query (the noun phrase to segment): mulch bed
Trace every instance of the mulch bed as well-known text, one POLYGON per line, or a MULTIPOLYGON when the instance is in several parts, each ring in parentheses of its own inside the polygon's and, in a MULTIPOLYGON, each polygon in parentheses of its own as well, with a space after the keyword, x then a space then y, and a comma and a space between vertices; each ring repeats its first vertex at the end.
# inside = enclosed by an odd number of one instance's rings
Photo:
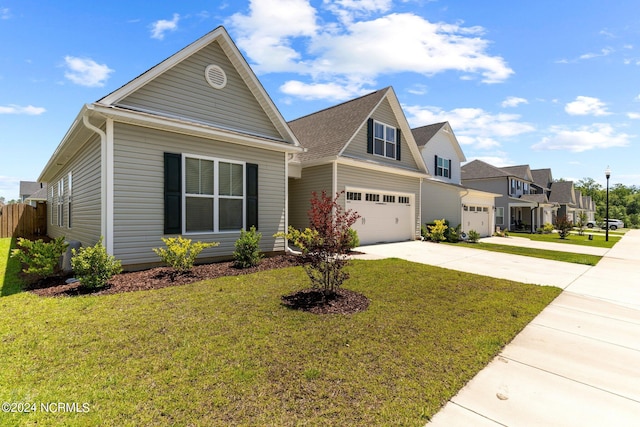
MULTIPOLYGON (((196 265, 188 272, 179 275, 170 267, 160 267, 139 271, 122 273, 113 277, 104 288, 96 289, 87 289, 78 282, 65 283, 72 275, 44 279, 26 286, 27 290, 37 295, 45 297, 65 297, 85 295, 105 295, 145 290, 159 289, 172 286, 177 286, 204 280, 227 276, 235 276, 299 265, 301 260, 295 255, 283 254, 262 259, 258 266, 244 269, 234 267, 233 261, 196 265)), ((364 295, 345 289, 340 289, 333 297, 325 299, 320 291, 307 289, 282 297, 282 303, 289 308, 306 311, 316 314, 350 314, 365 310, 369 306, 369 301, 364 295)))
POLYGON ((27 286, 27 290, 40 296, 54 297, 60 296, 95 295, 104 295, 135 291, 156 289, 187 284, 208 279, 212 279, 225 276, 234 276, 298 265, 298 257, 291 255, 278 255, 262 259, 258 266, 244 269, 234 267, 233 261, 196 265, 188 272, 181 274, 176 274, 172 268, 166 267, 158 267, 139 271, 122 273, 115 276, 109 281, 106 287, 98 289, 86 289, 78 282, 68 284, 64 281, 73 276, 67 276, 44 279, 27 286))
POLYGON ((328 298, 325 297, 321 291, 314 289, 306 289, 282 297, 283 304, 288 307, 293 309, 305 311, 315 314, 351 314, 366 310, 369 305, 369 299, 365 296, 359 293, 345 289, 339 289, 335 294, 328 298))

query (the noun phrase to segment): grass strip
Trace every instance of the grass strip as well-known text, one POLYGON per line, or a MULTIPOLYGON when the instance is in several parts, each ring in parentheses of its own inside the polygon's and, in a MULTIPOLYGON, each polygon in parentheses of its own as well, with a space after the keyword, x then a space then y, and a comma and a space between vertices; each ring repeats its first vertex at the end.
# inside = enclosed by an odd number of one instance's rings
POLYGON ((581 236, 573 233, 565 239, 560 239, 557 233, 544 234, 532 233, 509 232, 509 236, 527 238, 534 241, 549 242, 554 243, 579 245, 604 248, 612 248, 621 238, 621 236, 614 236, 610 234, 608 243, 605 239, 605 235, 598 233, 591 233, 585 230, 585 234, 581 236), (593 236, 591 241, 589 239, 589 233, 593 236))
POLYGON ((490 251, 526 256, 571 263, 589 265, 593 266, 597 264, 602 257, 594 255, 574 253, 533 248, 489 243, 479 243, 464 245, 467 247, 490 251))

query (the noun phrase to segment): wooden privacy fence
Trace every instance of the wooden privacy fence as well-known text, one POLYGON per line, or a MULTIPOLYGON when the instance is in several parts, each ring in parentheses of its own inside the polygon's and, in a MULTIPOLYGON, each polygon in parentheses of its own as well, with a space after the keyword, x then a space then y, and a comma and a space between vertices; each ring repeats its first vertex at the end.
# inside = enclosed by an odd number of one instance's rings
POLYGON ((5 205, 0 207, 0 238, 7 237, 11 237, 15 238, 20 237, 31 238, 35 236, 42 236, 46 235, 46 203, 38 203, 36 207, 24 204, 13 204, 5 205))

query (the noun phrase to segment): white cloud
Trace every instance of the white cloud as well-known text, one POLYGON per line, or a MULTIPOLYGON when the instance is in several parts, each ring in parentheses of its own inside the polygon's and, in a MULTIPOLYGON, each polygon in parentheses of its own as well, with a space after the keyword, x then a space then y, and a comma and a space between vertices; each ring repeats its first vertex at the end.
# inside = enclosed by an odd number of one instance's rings
POLYGON ((571 129, 559 126, 554 126, 549 129, 551 136, 544 137, 541 141, 531 147, 536 150, 560 150, 574 152, 582 152, 600 148, 623 147, 630 145, 630 139, 634 136, 623 133, 619 133, 614 129, 612 125, 604 123, 597 123, 587 126, 583 126, 576 129, 571 129))
POLYGON ((232 15, 229 21, 231 26, 235 27, 240 34, 236 39, 237 43, 255 63, 254 69, 258 72, 279 72, 286 71, 293 72, 301 70, 301 54, 291 46, 291 38, 312 36, 317 32, 316 11, 306 0, 251 0, 250 5, 250 14, 244 15, 239 13, 232 15))
POLYGON ((478 108, 459 108, 448 111, 444 111, 436 107, 408 106, 402 105, 407 115, 407 119, 412 127, 421 126, 428 124, 448 121, 451 125, 460 144, 483 150, 494 149, 502 145, 500 139, 513 137, 535 131, 534 127, 528 123, 520 121, 520 116, 515 114, 493 114, 478 108))
POLYGON ((505 108, 508 107, 516 107, 521 104, 528 104, 528 100, 524 98, 510 96, 512 97, 508 97, 502 102, 501 106, 505 108))
POLYGON ((640 113, 633 112, 629 112, 628 114, 627 112, 627 117, 635 120, 640 119, 640 113))
POLYGON ((45 113, 46 109, 42 107, 35 107, 31 105, 24 107, 12 104, 6 106, 0 106, 0 114, 6 114, 29 115, 39 115, 45 113))
POLYGON ((565 107, 566 112, 571 115, 585 115, 602 116, 612 114, 606 110, 606 104, 597 98, 584 96, 578 96, 575 101, 568 103, 565 107))
POLYGON ((178 22, 180 18, 180 15, 174 12, 172 21, 164 20, 159 20, 155 22, 151 25, 151 37, 159 40, 163 40, 166 32, 169 31, 173 31, 177 30, 178 26, 178 22))
POLYGON ((227 23, 234 33, 238 45, 247 55, 257 73, 290 72, 309 77, 312 82, 305 82, 315 100, 316 86, 339 82, 346 86, 345 93, 352 93, 354 85, 359 85, 360 90, 373 90, 366 85, 375 85, 376 78, 382 74, 413 73, 429 76, 448 71, 458 72, 461 79, 480 79, 485 83, 498 83, 507 79, 514 73, 503 58, 486 53, 491 42, 482 37, 485 29, 478 27, 466 27, 461 23, 433 23, 420 16, 409 13, 389 13, 393 3, 389 0, 353 0, 323 1, 319 6, 339 17, 332 22, 329 15, 323 14, 321 24, 317 9, 307 0, 251 0, 248 14, 235 13, 227 23))
POLYGON ((581 55, 579 58, 584 60, 599 57, 607 56, 614 52, 615 51, 611 48, 602 48, 600 52, 596 53, 589 53, 581 55))
POLYGON ((346 85, 342 85, 337 83, 327 83, 309 84, 298 81, 287 81, 279 88, 283 93, 303 99, 308 100, 313 100, 324 99, 338 101, 357 97, 364 94, 359 87, 350 87, 346 85))
POLYGON ((79 58, 77 57, 68 56, 64 57, 67 70, 65 73, 65 77, 76 84, 89 87, 103 87, 109 76, 114 70, 110 69, 106 64, 97 64, 94 60, 87 58, 79 58))
POLYGON ((5 20, 10 19, 11 16, 9 8, 0 8, 0 18, 1 20, 5 20))

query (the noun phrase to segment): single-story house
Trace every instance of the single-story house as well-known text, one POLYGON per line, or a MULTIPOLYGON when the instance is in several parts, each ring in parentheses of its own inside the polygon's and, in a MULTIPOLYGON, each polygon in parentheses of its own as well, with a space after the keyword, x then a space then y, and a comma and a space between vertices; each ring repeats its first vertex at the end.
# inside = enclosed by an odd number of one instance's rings
POLYGON ((124 267, 130 270, 156 265, 160 260, 151 248, 164 246, 160 238, 180 235, 205 242, 221 242, 218 247, 206 249, 201 256, 204 261, 230 257, 241 230, 255 225, 262 234, 261 251, 266 252, 282 252, 287 245, 283 238, 273 238, 274 233, 285 231, 288 224, 288 158, 303 151, 297 139, 224 28, 219 27, 99 100, 83 106, 37 180, 48 183, 49 226, 48 233, 51 237, 64 236, 85 246, 95 244, 102 235, 107 252, 121 260, 124 267))

